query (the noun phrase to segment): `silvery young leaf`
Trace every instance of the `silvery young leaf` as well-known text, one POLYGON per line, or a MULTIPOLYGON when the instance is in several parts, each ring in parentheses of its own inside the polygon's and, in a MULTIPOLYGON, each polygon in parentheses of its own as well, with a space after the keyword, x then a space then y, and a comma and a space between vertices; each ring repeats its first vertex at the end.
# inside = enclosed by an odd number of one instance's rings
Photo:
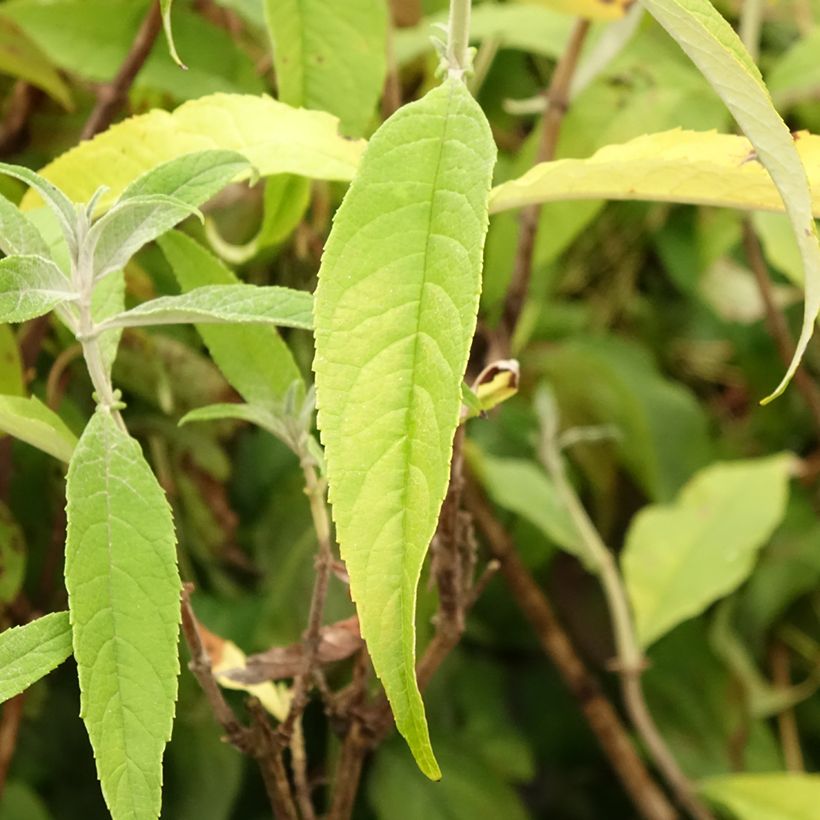
POLYGON ((43 616, 25 625, 8 629, 0 633, 0 704, 18 694, 54 669, 69 657, 72 651, 71 629, 68 612, 58 612, 43 616))
MULTIPOLYGON (((301 374, 287 345, 279 335, 275 327, 262 325, 230 325, 220 326, 203 324, 196 326, 214 361, 230 383, 248 403, 272 407, 279 403, 291 385, 302 379, 301 374)), ((158 241, 182 290, 189 291, 200 286, 239 284, 239 279, 207 249, 183 233, 176 231, 167 234, 158 241)))
POLYGON ((452 442, 461 409, 461 386, 476 321, 489 187, 496 151, 484 114, 460 82, 450 79, 418 101, 399 109, 373 136, 354 180, 336 216, 321 265, 315 308, 316 342, 315 368, 320 429, 326 452, 333 515, 362 629, 375 669, 384 686, 399 727, 423 772, 434 779, 441 776, 430 745, 424 709, 415 678, 415 612, 418 579, 448 484, 452 442))
POLYGON ((131 327, 186 323, 241 323, 262 324, 307 329, 312 329, 312 309, 313 299, 310 293, 277 286, 262 287, 246 284, 202 286, 180 295, 161 297, 144 303, 130 310, 113 317, 99 326, 106 329, 114 327, 131 327))
POLYGON ((0 400, 0 430, 41 450, 63 461, 68 462, 74 450, 77 440, 73 433, 68 429, 60 417, 34 397, 29 398, 1 395, 0 400))
POLYGON ((0 260, 0 322, 21 322, 46 314, 58 304, 74 298, 69 282, 52 260, 38 256, 11 256, 0 260))
POLYGON ((174 528, 168 503, 140 448, 105 408, 99 406, 80 439, 68 469, 67 506, 66 580, 81 694, 81 715, 88 730, 105 799, 114 820, 155 820, 160 813, 163 750, 171 732, 177 689, 180 579, 177 572, 174 528))
POLYGON ((56 216, 71 251, 76 254, 77 246, 75 232, 76 214, 72 202, 54 185, 26 167, 4 163, 0 163, 0 173, 4 173, 26 183, 39 194, 56 216))
POLYGON ((781 196, 800 251, 805 271, 805 296, 803 326, 793 359, 781 383, 765 401, 769 401, 781 394, 792 378, 812 335, 820 307, 820 247, 812 214, 812 198, 805 171, 788 128, 774 107, 759 70, 734 31, 709 0, 642 0, 644 6, 679 44, 720 96, 755 149, 755 157, 768 171, 781 196))
POLYGON ((37 229, 19 210, 14 204, 4 197, 0 195, 0 248, 7 256, 16 255, 32 255, 50 258, 50 251, 45 241, 37 229))
POLYGON ((148 195, 131 198, 118 203, 92 226, 87 239, 88 246, 93 249, 93 263, 94 277, 99 280, 116 270, 122 269, 136 252, 146 244, 169 230, 192 214, 197 212, 196 208, 177 199, 161 195, 148 195))

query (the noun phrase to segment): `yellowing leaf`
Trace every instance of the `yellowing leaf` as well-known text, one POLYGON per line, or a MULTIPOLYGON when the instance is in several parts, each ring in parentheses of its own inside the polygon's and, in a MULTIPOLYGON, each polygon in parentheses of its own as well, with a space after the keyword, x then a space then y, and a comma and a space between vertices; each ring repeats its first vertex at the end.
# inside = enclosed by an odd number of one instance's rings
POLYGON ((450 79, 417 102, 400 108, 373 136, 358 173, 335 218, 321 265, 315 307, 316 356, 314 363, 321 435, 325 445, 332 509, 364 640, 392 707, 398 729, 406 739, 422 771, 432 778, 439 777, 415 675, 415 617, 417 584, 449 480, 452 443, 461 410, 461 386, 476 320, 487 213, 486 205, 496 151, 485 116, 461 82, 450 79))
POLYGON ((544 6, 552 10, 578 17, 594 20, 613 20, 621 18, 636 0, 523 0, 529 4, 536 4, 544 6))
MULTIPOLYGON (((105 201, 111 201, 139 176, 162 163, 188 153, 209 149, 234 150, 243 155, 262 176, 291 173, 314 178, 345 181, 352 178, 364 148, 364 142, 346 139, 339 135, 336 118, 326 113, 293 108, 266 96, 216 94, 183 104, 172 113, 158 110, 130 118, 70 150, 42 169, 41 175, 61 189, 74 201, 87 201, 102 184, 110 187, 105 201)), ((39 199, 29 192, 22 203, 24 209, 37 206, 39 199)))
MULTIPOLYGON (((622 144, 606 146, 586 159, 568 159, 538 164, 522 176, 495 187, 491 193, 490 210, 494 213, 531 204, 577 199, 655 200, 754 210, 783 211, 783 201, 769 175, 757 159, 751 144, 744 136, 675 129, 642 136, 622 144)), ((808 173, 813 192, 813 213, 820 218, 820 136, 801 132, 795 136, 795 146, 808 173)))
POLYGON ((757 157, 769 173, 783 200, 801 255, 805 271, 805 296, 803 325, 793 358, 783 379, 764 403, 781 394, 793 377, 813 333, 815 320, 820 310, 820 247, 812 213, 812 199, 805 171, 788 129, 774 107, 757 67, 732 28, 708 0, 642 0, 645 7, 676 41, 714 88, 754 146, 757 157))
POLYGON ((820 803, 820 776, 815 774, 774 772, 724 775, 708 778, 699 784, 700 791, 711 802, 729 810, 737 820, 816 820, 820 803))

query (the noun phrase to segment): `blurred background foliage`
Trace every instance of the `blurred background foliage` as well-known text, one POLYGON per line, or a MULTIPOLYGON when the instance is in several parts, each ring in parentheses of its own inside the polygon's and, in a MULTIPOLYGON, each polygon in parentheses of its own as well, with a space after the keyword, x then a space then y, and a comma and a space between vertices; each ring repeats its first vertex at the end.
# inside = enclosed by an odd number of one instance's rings
MULTIPOLYGON (((816 771, 820 763, 820 696, 813 694, 820 666, 820 421, 794 386, 769 408, 757 403, 777 382, 784 367, 764 319, 764 305, 742 246, 743 213, 689 206, 628 202, 565 202, 542 208, 531 288, 513 346, 522 368, 519 394, 469 427, 470 458, 527 565, 546 591, 577 647, 617 701, 617 687, 606 667, 614 647, 598 583, 563 547, 536 450, 538 423, 531 397, 544 380, 554 390, 564 427, 613 425, 616 436, 572 447, 572 476, 598 528, 613 549, 621 551, 634 515, 646 505, 670 502, 693 476, 714 462, 792 452, 801 465, 773 532, 728 598, 676 626, 652 646, 645 682, 650 709, 685 770, 693 779, 747 772, 816 771), (776 697, 799 681, 808 682, 793 699, 776 697)), ((191 408, 236 398, 192 327, 127 332, 115 368, 115 383, 125 392, 130 430, 140 439, 174 507, 183 577, 197 583, 196 610, 204 625, 249 653, 298 641, 306 621, 316 544, 299 468, 290 452, 269 434, 231 421, 177 428, 176 421, 191 408)), ((470 615, 467 634, 426 692, 429 720, 445 778, 439 785, 426 781, 395 737, 377 751, 366 770, 356 816, 381 820, 612 819, 636 816, 591 734, 501 580, 494 579, 470 615)), ((76 144, 99 85, 117 74, 150 0, 6 0, 0 4, 0 96, 4 101, 1 159, 39 168, 76 144)), ((562 127, 557 157, 585 157, 604 145, 671 128, 731 130, 729 115, 705 81, 661 29, 645 17, 625 46, 573 100, 562 127)), ((15 744, 3 730, 15 721, 6 705, 0 730, 1 820, 89 820, 106 817, 81 721, 75 674, 68 663, 26 693, 15 744)), ((192 220, 185 228, 224 257, 245 281, 312 289, 324 240, 344 185, 275 176, 256 186, 235 185, 210 204, 205 228, 192 220)), ((189 71, 176 68, 160 38, 134 81, 123 117, 212 94, 277 92, 262 0, 176 0, 173 19, 176 45, 189 71)), ((572 17, 527 4, 477 2, 474 22, 481 72, 472 80, 500 148, 496 182, 519 176, 533 164, 540 119, 524 105, 543 90, 572 26, 572 17)), ((66 607, 62 582, 63 484, 60 464, 26 445, 3 437, 0 448, 0 627, 66 607)), ((166 757, 164 814, 168 820, 253 820, 270 816, 256 769, 225 744, 196 685, 183 671, 177 721, 166 757)), ((77 351, 56 321, 37 320, 19 327, 0 326, 0 393, 39 396, 78 434, 91 411, 89 383, 77 351)), ((765 5, 759 65, 790 128, 820 131, 820 0, 781 0, 765 5)), ((446 0, 393 0, 392 52, 401 100, 415 99, 436 81, 430 24, 444 16, 446 0)), ((778 302, 793 332, 800 326, 800 267, 783 217, 754 215, 778 302)), ((491 218, 478 341, 498 320, 517 248, 518 214, 508 211, 491 218)), ((164 255, 154 246, 140 253, 125 272, 129 305, 177 289, 164 255)), ((305 716, 309 755, 318 781, 339 749, 317 704, 305 716)), ((726 817, 809 819, 820 814, 795 813, 771 788, 767 801, 726 801, 726 817)), ((311 370, 310 336, 294 331, 286 337, 305 375, 311 370)), ((328 621, 353 613, 341 584, 333 586, 328 621)), ((740 521, 762 501, 750 493, 735 500, 740 521)), ((434 594, 422 586, 420 640, 434 594)), ((820 368, 818 345, 812 344, 805 365, 812 377, 820 368)), ((733 0, 715 4, 735 24, 741 5, 733 0)), ((2 193, 18 201, 23 189, 3 178, 2 193)), ((361 133, 371 134, 383 115, 374 109, 361 133)), ((343 682, 350 671, 342 664, 330 674, 343 682)))

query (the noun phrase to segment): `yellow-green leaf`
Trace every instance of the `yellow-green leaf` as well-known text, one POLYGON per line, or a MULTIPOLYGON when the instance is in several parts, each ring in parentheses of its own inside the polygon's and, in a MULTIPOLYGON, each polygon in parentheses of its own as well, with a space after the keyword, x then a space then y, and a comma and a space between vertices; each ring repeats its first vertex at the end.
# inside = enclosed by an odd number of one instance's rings
POLYGON ((73 433, 68 429, 59 416, 34 397, 26 398, 18 396, 0 395, 0 432, 9 434, 63 461, 69 461, 77 441, 73 433))
MULTIPOLYGON (((767 172, 756 158, 752 145, 746 138, 734 135, 675 129, 669 131, 641 136, 622 144, 605 146, 588 158, 560 160, 536 165, 522 176, 495 187, 491 193, 490 210, 494 213, 538 203, 580 199, 656 200, 752 210, 783 211, 783 200, 767 172)), ((814 189, 813 208, 816 216, 820 217, 820 136, 802 132, 795 136, 796 147, 814 189)))
POLYGON ((797 368, 813 332, 816 317, 820 311, 820 247, 812 214, 812 199, 805 171, 788 128, 774 107, 757 67, 732 28, 708 0, 641 0, 647 9, 678 43, 721 97, 742 130, 754 145, 756 156, 769 173, 782 198, 799 247, 805 271, 805 296, 803 326, 792 361, 776 390, 763 402, 771 401, 785 389, 797 368))
POLYGON ((180 58, 174 41, 171 15, 172 11, 173 0, 160 0, 160 6, 161 10, 163 27, 170 55, 176 64, 181 68, 185 69, 186 67, 180 58))
MULTIPOLYGON (((108 185, 107 201, 111 201, 139 176, 160 164, 185 154, 210 149, 232 150, 244 155, 261 176, 292 173, 313 178, 345 181, 352 178, 364 148, 364 142, 346 139, 339 135, 337 118, 325 113, 292 108, 266 96, 216 94, 183 104, 173 112, 157 110, 128 119, 70 150, 42 169, 41 176, 58 186, 74 201, 87 201, 101 185, 108 185)), ((40 199, 28 193, 22 203, 24 209, 36 206, 40 199)))
POLYGON ((773 772, 724 775, 707 778, 699 784, 700 791, 709 801, 729 811, 736 820, 816 820, 820 803, 820 775, 800 773, 773 772))
POLYGON ((321 265, 315 308, 316 357, 314 362, 321 434, 326 453, 331 502, 342 554, 346 563, 364 637, 375 668, 390 701, 397 725, 426 775, 439 777, 415 675, 415 618, 417 583, 448 483, 452 442, 461 411, 461 386, 476 321, 489 187, 496 151, 486 118, 461 82, 450 79, 417 102, 401 108, 373 135, 358 173, 337 214, 321 265))
POLYGON ((592 20, 603 20, 607 21, 618 19, 623 16, 635 0, 524 0, 529 4, 536 4, 544 6, 552 10, 577 17, 581 17, 592 20))

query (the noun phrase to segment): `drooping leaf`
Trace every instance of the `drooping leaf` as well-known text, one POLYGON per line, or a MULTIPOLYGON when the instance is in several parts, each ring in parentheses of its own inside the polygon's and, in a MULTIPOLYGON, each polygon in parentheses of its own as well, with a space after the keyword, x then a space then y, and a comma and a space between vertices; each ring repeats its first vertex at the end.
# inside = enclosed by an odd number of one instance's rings
POLYGON ((104 797, 114 820, 129 819, 159 817, 163 750, 170 736, 177 690, 180 583, 176 565, 175 535, 168 504, 138 445, 118 424, 107 409, 98 407, 82 436, 70 463, 67 482, 66 580, 81 694, 81 713, 93 746, 104 797))
POLYGON ((265 0, 265 11, 273 47, 273 54, 280 100, 290 105, 326 111, 338 116, 344 133, 360 137, 372 117, 383 87, 386 69, 387 5, 381 0, 347 0, 343 4, 326 0, 265 0))
POLYGON ((26 547, 22 529, 15 519, 11 511, 4 503, 0 501, 0 604, 9 604, 16 598, 24 579, 26 560, 26 547))
POLYGON ((67 109, 72 108, 72 96, 70 90, 46 55, 15 25, 9 20, 0 18, 0 73, 20 78, 43 90, 67 109))
POLYGON ((541 5, 552 10, 577 17, 581 17, 593 20, 616 20, 622 17, 635 0, 619 0, 615 3, 611 0, 526 0, 530 4, 541 5))
POLYGON ((405 736, 423 772, 438 777, 415 676, 415 604, 418 579, 448 482, 451 447, 461 408, 461 386, 476 319, 483 243, 487 224, 486 197, 496 151, 485 118, 462 84, 450 79, 416 103, 403 107, 381 127, 371 140, 360 169, 339 210, 323 256, 316 299, 316 376, 320 431, 325 446, 334 520, 367 648, 390 701, 399 731, 405 736))
POLYGON ((779 385, 765 401, 770 401, 783 392, 798 366, 811 337, 820 307, 820 247, 812 213, 812 198, 805 171, 788 128, 775 109, 757 67, 733 29, 708 0, 641 0, 649 12, 671 35, 710 82, 753 145, 756 157, 769 173, 782 198, 800 250, 805 272, 805 297, 803 325, 792 361, 779 385))
POLYGON ((635 617, 637 632, 642 645, 648 646, 683 620, 694 616, 741 584, 749 576, 759 551, 766 543, 784 515, 788 494, 788 482, 794 459, 788 454, 761 459, 714 464, 698 473, 683 489, 674 504, 649 506, 638 513, 628 531, 622 559, 623 573, 635 617))
MULTIPOLYGON (((537 165, 522 176, 495 187, 491 193, 490 208, 493 213, 545 202, 582 199, 656 200, 752 210, 783 211, 783 201, 767 172, 756 159, 752 145, 746 138, 734 135, 676 129, 638 137, 624 144, 607 146, 586 159, 566 159, 537 165)), ((820 217, 820 136, 800 132, 794 142, 815 190, 813 204, 815 214, 820 217)))
MULTIPOLYGON (((269 407, 281 400, 290 386, 301 379, 301 374, 287 346, 274 327, 258 325, 235 325, 223 327, 203 324, 196 327, 217 365, 234 388, 250 403, 269 407)), ((188 291, 201 286, 239 284, 237 277, 204 247, 186 235, 178 232, 171 232, 160 239, 159 243, 183 291, 188 291)))
POLYGON ((740 820, 814 820, 820 800, 820 775, 800 773, 772 772, 723 775, 709 778, 700 782, 699 790, 710 802, 729 811, 740 820))
POLYGON ((0 260, 0 322, 21 322, 47 313, 57 305, 75 298, 69 282, 57 266, 49 259, 38 256, 12 256, 0 260))
POLYGON ((172 10, 173 0, 160 0, 160 4, 162 16, 163 26, 170 55, 176 64, 185 70, 186 67, 178 55, 176 46, 174 40, 171 15, 172 10))
POLYGON ((200 287, 178 296, 165 296, 144 303, 130 310, 113 317, 102 324, 105 329, 183 323, 239 323, 266 324, 310 330, 313 324, 312 313, 313 299, 310 293, 277 286, 264 287, 245 284, 231 285, 216 285, 200 287))
MULTIPOLYGON (((169 160, 189 153, 213 149, 239 152, 263 176, 292 173, 312 178, 348 181, 354 175, 365 143, 345 139, 338 134, 336 119, 327 113, 293 108, 265 96, 215 94, 183 104, 172 113, 157 110, 128 119, 72 149, 42 169, 41 174, 77 201, 87 201, 102 184, 110 187, 109 197, 115 197, 142 174, 169 160)), ((28 195, 22 202, 24 209, 36 206, 37 199, 28 195)))
POLYGON ((0 633, 0 704, 18 694, 54 669, 69 657, 72 651, 71 631, 68 612, 58 612, 43 616, 23 626, 10 628, 0 633))
POLYGON ((77 439, 56 413, 52 411, 35 397, 28 398, 0 395, 0 430, 33 446, 63 461, 68 462, 73 452, 77 439))
POLYGON ((16 337, 10 326, 6 324, 0 324, 0 395, 7 396, 23 396, 25 387, 23 379, 23 371, 16 337))
POLYGON ((548 538, 556 544, 582 560, 585 556, 582 543, 577 530, 548 475, 533 462, 523 459, 499 458, 483 455, 475 460, 482 482, 493 501, 501 507, 522 516, 540 530, 548 538))

